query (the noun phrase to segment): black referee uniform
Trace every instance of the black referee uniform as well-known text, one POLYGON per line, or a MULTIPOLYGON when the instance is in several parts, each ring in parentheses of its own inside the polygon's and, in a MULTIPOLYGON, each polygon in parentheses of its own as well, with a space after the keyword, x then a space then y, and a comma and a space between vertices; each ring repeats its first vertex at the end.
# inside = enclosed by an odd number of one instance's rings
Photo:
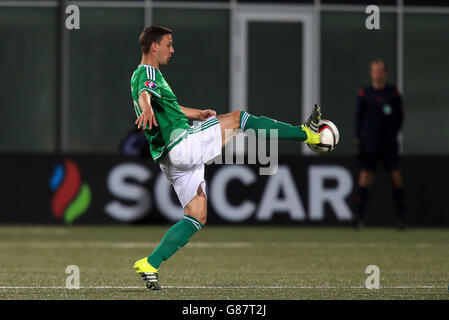
MULTIPOLYGON (((358 154, 360 170, 366 170, 374 173, 377 169, 379 162, 382 162, 386 171, 390 172, 400 168, 400 160, 398 136, 402 126, 404 116, 403 114, 402 99, 398 89, 394 86, 388 84, 382 89, 375 90, 372 85, 363 88, 358 90, 355 130, 355 136, 358 142, 358 154)), ((393 187, 393 197, 397 210, 399 221, 399 226, 403 227, 404 223, 405 207, 404 203, 403 188, 393 187)), ((359 226, 363 224, 363 215, 368 193, 368 187, 363 187, 359 186, 357 197, 357 222, 359 226)))
POLYGON ((399 167, 399 150, 398 135, 402 125, 403 120, 402 99, 396 87, 391 85, 387 85, 381 90, 376 90, 371 86, 360 89, 358 93, 355 131, 355 135, 359 143, 359 150, 360 168, 376 172, 378 161, 382 160, 386 170, 390 171, 399 167))

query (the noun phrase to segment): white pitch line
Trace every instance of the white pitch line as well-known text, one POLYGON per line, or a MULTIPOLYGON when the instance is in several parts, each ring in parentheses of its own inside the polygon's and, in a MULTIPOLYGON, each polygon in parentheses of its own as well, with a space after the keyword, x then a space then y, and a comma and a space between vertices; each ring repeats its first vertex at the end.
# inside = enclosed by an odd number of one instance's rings
MULTIPOLYGON (((253 285, 255 286, 162 286, 162 288, 169 289, 237 289, 368 289, 363 286, 259 286, 253 285)), ((62 286, 0 286, 0 289, 58 289, 77 290, 75 289, 68 289, 62 286)), ((380 289, 442 289, 447 288, 444 286, 381 286, 380 289)), ((81 286, 80 289, 146 289, 145 287, 139 286, 87 286, 85 287, 81 286)))

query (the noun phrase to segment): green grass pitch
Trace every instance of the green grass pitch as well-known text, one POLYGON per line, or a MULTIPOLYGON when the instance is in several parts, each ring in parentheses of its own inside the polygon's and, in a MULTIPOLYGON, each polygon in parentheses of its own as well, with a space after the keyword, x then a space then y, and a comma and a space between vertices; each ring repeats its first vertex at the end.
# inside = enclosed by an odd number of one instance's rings
POLYGON ((208 226, 192 238, 189 244, 161 266, 160 273, 161 291, 148 291, 132 267, 135 261, 147 255, 155 248, 169 226, 74 226, 68 227, 0 226, 0 299, 195 299, 406 299, 449 299, 449 233, 447 229, 409 229, 402 232, 391 229, 368 228, 360 231, 344 228, 278 227, 224 227, 208 226), (366 289, 365 282, 368 276, 365 272, 367 265, 377 265, 380 270, 380 289, 366 289), (66 267, 70 265, 77 265, 80 271, 80 289, 69 290, 65 286, 67 278, 66 267))

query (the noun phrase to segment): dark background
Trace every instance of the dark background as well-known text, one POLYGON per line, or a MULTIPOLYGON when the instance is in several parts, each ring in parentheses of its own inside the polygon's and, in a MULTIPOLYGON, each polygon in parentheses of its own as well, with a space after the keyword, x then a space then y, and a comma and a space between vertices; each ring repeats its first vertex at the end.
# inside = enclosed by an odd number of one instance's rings
MULTIPOLYGON (((369 61, 380 56, 388 65, 388 82, 398 85, 403 96, 405 119, 401 137, 405 188, 410 215, 409 222, 413 225, 447 226, 449 216, 446 204, 449 174, 449 102, 447 96, 449 13, 449 3, 445 1, 390 0, 370 1, 243 1, 232 3, 228 1, 178 1, 176 5, 169 1, 79 1, 81 21, 80 30, 66 30, 64 8, 73 1, 0 1, 0 168, 3 211, 0 215, 1 223, 63 223, 52 218, 49 205, 52 193, 47 184, 55 164, 68 157, 75 160, 94 193, 89 211, 74 223, 116 223, 104 214, 103 206, 111 197, 104 184, 109 168, 125 160, 117 155, 120 142, 133 126, 135 117, 129 90, 129 78, 141 59, 137 38, 147 23, 166 25, 174 30, 175 54, 170 64, 161 69, 182 105, 200 108, 214 108, 219 114, 231 111, 230 86, 231 40, 238 35, 232 32, 233 15, 245 6, 256 9, 267 5, 274 11, 288 9, 313 12, 317 30, 314 36, 319 45, 318 60, 319 89, 317 93, 325 118, 332 120, 340 130, 340 143, 330 156, 311 157, 303 153, 297 143, 280 142, 281 160, 288 164, 307 209, 306 167, 321 162, 341 164, 350 170, 355 185, 357 165, 353 133, 357 89, 369 83, 369 61), (365 25, 367 4, 380 5, 380 30, 366 30, 365 25)), ((304 28, 299 23, 262 22, 249 23, 247 44, 248 54, 248 111, 296 124, 301 122, 302 106, 303 38, 304 28), (273 83, 283 89, 275 94, 269 91, 273 83)), ((367 208, 367 225, 389 225, 394 223, 394 208, 391 198, 391 187, 385 174, 380 169, 367 208)), ((246 189, 239 189, 235 182, 229 197, 235 200, 247 193, 250 198, 262 192, 266 177, 259 176, 258 184, 246 189)), ((168 222, 154 210, 142 222, 153 223, 168 222)), ((331 211, 322 224, 344 224, 348 222, 335 221, 331 211)), ((209 223, 223 223, 210 207, 209 223)), ((292 223, 279 214, 270 223, 292 223)), ((149 162, 133 159, 159 173, 159 169, 149 162)), ((212 178, 218 167, 210 166, 207 170, 208 179, 212 178)), ((354 190, 347 201, 353 207, 354 190)), ((151 195, 153 186, 150 181, 147 186, 151 195)))

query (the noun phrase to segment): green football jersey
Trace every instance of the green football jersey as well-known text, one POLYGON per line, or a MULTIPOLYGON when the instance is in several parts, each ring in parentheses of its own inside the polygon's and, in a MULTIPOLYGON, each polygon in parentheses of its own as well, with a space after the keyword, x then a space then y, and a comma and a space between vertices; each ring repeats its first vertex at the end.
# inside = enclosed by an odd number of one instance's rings
POLYGON ((151 156, 156 163, 187 134, 187 129, 190 127, 187 116, 181 111, 176 97, 160 71, 152 66, 141 64, 133 73, 131 80, 131 91, 134 107, 137 117, 140 115, 142 111, 138 103, 139 96, 142 91, 147 91, 151 93, 151 103, 156 119, 158 126, 153 125, 151 131, 147 125, 144 131, 150 147, 151 156))

